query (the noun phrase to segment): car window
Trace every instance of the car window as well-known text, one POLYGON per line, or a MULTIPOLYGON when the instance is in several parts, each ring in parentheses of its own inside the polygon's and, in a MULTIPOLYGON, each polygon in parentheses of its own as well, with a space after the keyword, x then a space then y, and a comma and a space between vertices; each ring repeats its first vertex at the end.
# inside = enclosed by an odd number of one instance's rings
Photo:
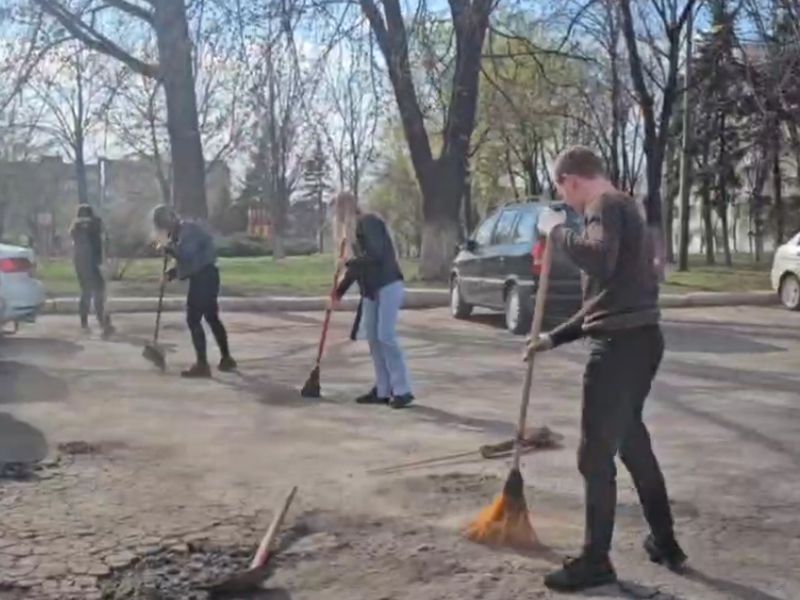
POLYGON ((536 228, 537 217, 538 213, 532 210, 527 210, 522 212, 520 217, 517 223, 515 236, 513 242, 516 244, 529 243, 533 243, 537 237, 536 228))
POLYGON ((494 233, 493 244, 496 245, 508 244, 513 242, 515 235, 515 226, 518 214, 518 211, 512 210, 507 210, 502 212, 494 233))
POLYGON ((485 246, 490 244, 495 225, 498 218, 498 213, 495 213, 486 219, 476 230, 473 236, 474 241, 481 246, 485 246))

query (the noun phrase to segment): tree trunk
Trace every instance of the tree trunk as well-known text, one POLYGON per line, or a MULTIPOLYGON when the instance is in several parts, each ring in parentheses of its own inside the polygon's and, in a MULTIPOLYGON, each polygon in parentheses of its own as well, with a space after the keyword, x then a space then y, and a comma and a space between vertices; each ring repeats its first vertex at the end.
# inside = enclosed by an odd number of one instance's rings
POLYGON ((712 218, 712 208, 711 185, 708 176, 704 176, 701 188, 702 208, 702 217, 704 229, 706 264, 711 265, 715 264, 714 239, 714 234, 712 218))
POLYGON ((280 261, 286 257, 284 241, 284 236, 282 232, 277 230, 273 230, 272 235, 272 252, 274 261, 280 261))
POLYGON ((165 90, 167 114, 167 126, 171 149, 173 181, 173 204, 180 214, 204 220, 208 215, 205 185, 205 167, 199 126, 192 59, 192 45, 189 34, 184 0, 163 0, 155 4, 155 28, 159 53, 160 73, 165 90))
POLYGON ((676 192, 674 183, 675 161, 675 157, 676 151, 674 138, 670 137, 667 150, 667 159, 665 183, 664 206, 663 210, 664 214, 665 253, 667 262, 671 264, 675 264, 675 255, 673 237, 675 202, 676 192))
POLYGON ((776 236, 776 245, 780 245, 784 243, 785 225, 782 190, 781 147, 780 135, 776 132, 774 135, 774 141, 772 161, 772 169, 773 200, 775 218, 776 236))
POLYGON ((434 159, 411 72, 406 22, 399 0, 382 0, 383 15, 374 0, 360 0, 361 8, 370 25, 387 66, 415 174, 420 185, 423 201, 423 219, 420 276, 425 280, 446 279, 460 238, 459 215, 466 186, 467 164, 477 108, 482 49, 490 13, 495 5, 489 0, 474 0, 470 3, 451 2, 450 7, 456 44, 456 53, 452 79, 452 89, 444 129, 442 150, 438 158, 434 159))
POLYGON ((451 164, 441 158, 436 161, 437 176, 434 188, 434 196, 436 203, 428 202, 423 205, 423 219, 420 270, 423 279, 441 281, 446 280, 450 271, 452 259, 462 238, 462 234, 458 219, 458 211, 463 193, 463 176, 460 172, 463 167, 451 164), (455 219, 453 213, 453 207, 456 207, 455 219))
MULTIPOLYGON (((727 203, 724 203, 722 208, 718 212, 720 219, 720 223, 722 231, 722 235, 724 254, 725 264, 728 268, 733 266, 730 242, 730 236, 729 232, 727 203)), ((721 198, 720 203, 724 202, 721 198)))
POLYGON ((74 150, 75 157, 75 161, 74 165, 77 184, 78 200, 80 204, 90 204, 89 200, 87 174, 84 151, 84 144, 82 132, 76 131, 76 142, 74 150))
POLYGON ((728 192, 728 174, 729 176, 726 136, 726 116, 724 111, 720 111, 718 123, 719 149, 717 169, 718 192, 717 213, 720 219, 722 229, 724 256, 726 266, 732 267, 732 259, 730 247, 730 242, 728 222, 728 209, 729 205, 728 192))

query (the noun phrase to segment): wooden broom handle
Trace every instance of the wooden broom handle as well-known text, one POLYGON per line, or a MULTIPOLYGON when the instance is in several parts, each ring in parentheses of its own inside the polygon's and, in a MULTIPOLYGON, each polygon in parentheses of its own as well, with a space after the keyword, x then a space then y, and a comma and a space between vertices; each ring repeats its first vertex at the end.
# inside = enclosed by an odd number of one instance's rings
MULTIPOLYGON (((552 244, 548 238, 546 242, 535 300, 531 337, 534 341, 538 339, 541 333, 549 284, 550 273, 552 261, 552 244)), ((528 358, 525 378, 523 386, 519 420, 516 439, 514 444, 513 463, 513 469, 519 469, 522 452, 522 442, 525 432, 532 382, 533 371, 536 353, 532 353, 528 358)))
POLYGON ((289 492, 279 510, 274 516, 268 530, 262 539, 250 565, 250 569, 255 569, 263 567, 266 563, 269 557, 271 546, 277 534, 297 491, 296 485, 289 492))
MULTIPOLYGON (((316 360, 316 366, 320 365, 326 342, 329 327, 332 313, 332 308, 327 306, 326 310, 321 334, 318 346, 318 350, 316 360)), ((331 302, 335 296, 342 268, 341 261, 345 258, 347 239, 343 238, 340 244, 337 265, 333 278, 333 283, 330 295, 331 302)))

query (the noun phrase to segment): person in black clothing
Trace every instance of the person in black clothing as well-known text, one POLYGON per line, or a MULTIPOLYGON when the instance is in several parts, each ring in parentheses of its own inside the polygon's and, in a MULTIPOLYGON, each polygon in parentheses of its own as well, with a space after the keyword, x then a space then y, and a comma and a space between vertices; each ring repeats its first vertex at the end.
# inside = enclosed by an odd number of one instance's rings
POLYGON ((212 235, 200 224, 181 220, 171 208, 162 204, 153 211, 153 220, 156 230, 168 238, 164 251, 175 259, 175 265, 164 274, 168 282, 175 279, 190 280, 186 305, 186 317, 196 355, 196 363, 180 374, 185 378, 206 378, 212 376, 207 357, 206 340, 202 324, 203 318, 211 329, 219 348, 221 355, 219 370, 225 372, 236 371, 237 365, 230 353, 226 330, 219 317, 218 298, 220 287, 219 271, 216 265, 216 251, 212 235))
POLYGON ((104 338, 113 333, 110 317, 105 313, 105 282, 101 269, 103 258, 103 227, 102 220, 94 214, 93 208, 85 203, 78 206, 76 216, 70 228, 70 232, 73 242, 73 262, 81 290, 79 306, 80 323, 84 331, 89 331, 89 313, 93 301, 96 318, 102 329, 104 338))
POLYGON ((564 201, 585 217, 585 231, 580 235, 563 226, 565 219, 564 211, 546 210, 539 217, 538 230, 561 248, 583 270, 584 306, 573 318, 529 344, 529 353, 547 350, 586 336, 590 341, 590 356, 583 379, 583 399, 578 467, 585 481, 586 525, 582 556, 567 560, 563 568, 545 577, 547 587, 561 591, 575 591, 616 581, 616 575, 609 558, 616 508, 615 457, 617 453, 631 474, 651 532, 643 545, 652 560, 678 570, 688 558, 676 541, 665 482, 642 417, 644 403, 663 356, 664 342, 659 324, 658 277, 655 269, 653 244, 634 199, 616 189, 606 176, 602 161, 588 148, 574 147, 566 150, 556 159, 553 178, 564 201))
POLYGON ((337 219, 337 235, 344 236, 352 245, 352 257, 346 261, 346 270, 334 294, 333 302, 338 302, 356 281, 362 293, 362 313, 375 372, 375 385, 368 393, 356 399, 359 404, 383 404, 398 409, 408 406, 414 400, 404 354, 397 338, 396 325, 405 294, 404 281, 390 233, 384 221, 376 214, 359 212, 355 196, 343 192, 334 201, 337 219))

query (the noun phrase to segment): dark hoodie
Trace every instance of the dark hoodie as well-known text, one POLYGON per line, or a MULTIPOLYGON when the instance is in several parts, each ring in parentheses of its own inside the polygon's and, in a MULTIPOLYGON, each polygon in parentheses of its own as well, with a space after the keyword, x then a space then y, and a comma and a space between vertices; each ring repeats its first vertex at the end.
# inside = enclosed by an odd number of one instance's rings
POLYGON ((73 256, 76 267, 95 267, 102 264, 103 256, 103 229, 101 219, 95 216, 83 216, 75 219, 71 227, 70 231, 74 244, 74 254, 73 256))

